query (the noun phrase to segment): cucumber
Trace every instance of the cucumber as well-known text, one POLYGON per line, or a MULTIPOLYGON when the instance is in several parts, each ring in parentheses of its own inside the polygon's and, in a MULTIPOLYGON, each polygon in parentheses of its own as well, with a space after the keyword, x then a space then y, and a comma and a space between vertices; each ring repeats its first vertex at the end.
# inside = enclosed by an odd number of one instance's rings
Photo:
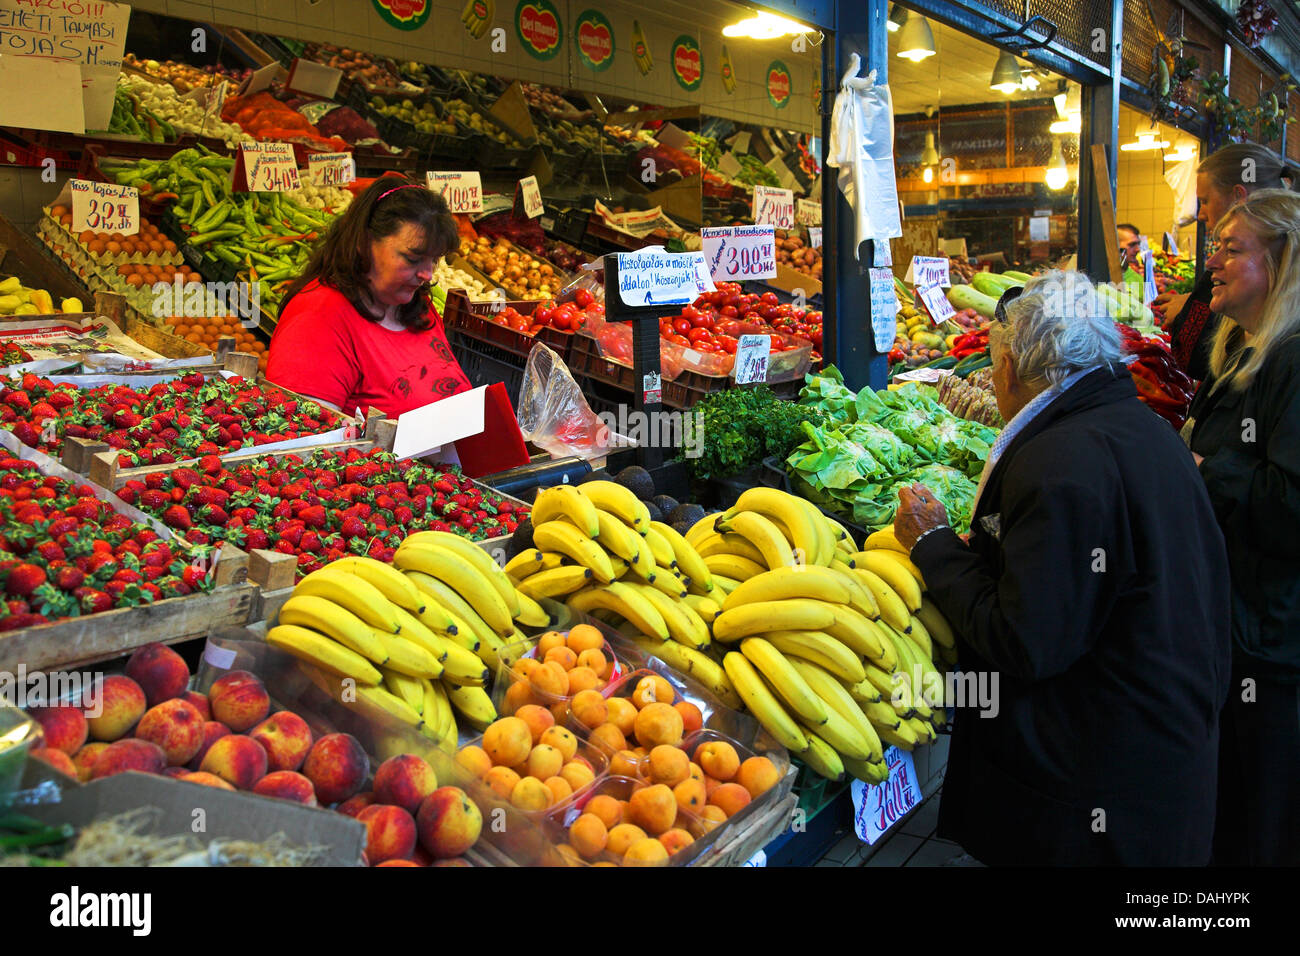
POLYGON ((977 357, 977 360, 967 365, 955 367, 953 371, 955 375, 964 378, 970 374, 981 369, 991 367, 992 363, 990 354, 985 353, 977 357))
POLYGON ((954 308, 958 310, 973 309, 982 316, 992 320, 997 302, 997 298, 981 292, 972 286, 968 285, 955 285, 947 290, 947 297, 954 308))
POLYGON ((922 366, 922 368, 937 369, 954 369, 959 361, 953 356, 947 355, 937 359, 933 360, 922 366))
POLYGON ((1028 274, 1022 272, 1010 270, 1006 270, 1001 275, 1002 277, 1012 279, 1018 284, 1023 284, 1029 281, 1033 277, 1028 274))
POLYGON ((1011 287, 1024 284, 1015 280, 985 272, 974 273, 970 284, 978 291, 993 298, 997 299, 1011 287))

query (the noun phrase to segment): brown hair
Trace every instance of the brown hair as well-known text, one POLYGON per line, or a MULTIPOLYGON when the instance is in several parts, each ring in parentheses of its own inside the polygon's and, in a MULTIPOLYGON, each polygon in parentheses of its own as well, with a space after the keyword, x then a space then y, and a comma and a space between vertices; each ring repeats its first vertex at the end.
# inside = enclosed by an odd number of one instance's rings
POLYGON ((1254 143, 1240 143, 1226 146, 1214 152, 1199 164, 1197 172, 1206 174, 1215 187, 1225 193, 1230 193, 1234 186, 1240 185, 1249 193, 1259 189, 1296 189, 1300 182, 1297 167, 1267 147, 1254 143))
MULTIPOLYGON (((395 234, 407 223, 421 229, 425 238, 425 251, 437 261, 458 245, 459 239, 456 223, 443 198, 420 183, 403 176, 382 176, 355 198, 344 213, 334 220, 325 236, 313 253, 304 271, 289 287, 280 305, 280 317, 294 296, 315 279, 341 292, 362 317, 377 322, 365 304, 363 294, 368 288, 368 275, 372 266, 371 243, 395 234)), ((409 302, 398 309, 397 318, 405 328, 419 331, 430 327, 432 305, 429 287, 426 283, 409 302)))

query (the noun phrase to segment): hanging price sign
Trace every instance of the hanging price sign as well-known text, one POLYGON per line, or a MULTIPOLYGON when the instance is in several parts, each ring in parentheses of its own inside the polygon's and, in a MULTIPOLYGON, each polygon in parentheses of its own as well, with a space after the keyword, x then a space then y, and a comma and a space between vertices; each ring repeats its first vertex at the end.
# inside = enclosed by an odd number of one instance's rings
POLYGON ((794 198, 792 190, 755 185, 752 209, 752 217, 757 225, 769 224, 777 228, 790 229, 795 225, 794 213, 795 207, 794 198))
POLYGON ((704 253, 712 278, 716 281, 740 281, 776 277, 774 226, 741 226, 732 227, 705 228, 700 231, 704 253))
POLYGON ((536 218, 542 215, 544 211, 544 205, 541 197, 540 190, 536 176, 529 176, 519 181, 519 188, 521 192, 524 212, 528 218, 536 218))
POLYGON ((854 809, 854 828, 859 838, 868 844, 873 844, 896 823, 921 802, 921 794, 911 754, 892 746, 884 751, 884 759, 889 769, 889 776, 882 784, 872 786, 857 780, 852 781, 851 793, 854 809))
POLYGON ((429 190, 444 196, 452 213, 477 213, 483 210, 483 196, 480 173, 476 171, 446 172, 430 171, 425 174, 429 190))
POLYGON ((797 199, 796 208, 796 220, 800 225, 815 226, 820 226, 822 222, 822 208, 818 201, 802 199, 797 199))
POLYGON ((823 230, 821 226, 809 226, 809 244, 811 248, 818 249, 823 247, 823 230))
POLYGON ((734 376, 737 384, 765 383, 767 379, 771 340, 768 335, 746 334, 740 336, 734 361, 734 376))
POLYGON ((259 192, 283 192, 299 189, 301 184, 292 144, 284 142, 241 143, 239 158, 233 173, 236 187, 241 186, 241 174, 244 191, 259 192))
POLYGON ((911 283, 917 287, 928 285, 947 287, 951 285, 949 273, 949 261, 947 257, 932 257, 914 256, 909 265, 904 281, 911 283))
POLYGON ((137 188, 75 179, 68 182, 71 198, 72 217, 71 230, 75 233, 86 231, 135 235, 139 229, 139 201, 137 188))
POLYGON ((308 155, 308 179, 311 184, 318 187, 331 186, 342 186, 356 181, 355 162, 351 153, 318 153, 308 155))
POLYGON ((956 313, 941 287, 937 286, 918 286, 917 293, 923 305, 930 316, 932 322, 938 326, 956 313))
POLYGON ((896 317, 899 309, 892 270, 888 268, 870 268, 870 286, 871 321, 875 346, 878 352, 887 352, 893 343, 896 333, 896 317))

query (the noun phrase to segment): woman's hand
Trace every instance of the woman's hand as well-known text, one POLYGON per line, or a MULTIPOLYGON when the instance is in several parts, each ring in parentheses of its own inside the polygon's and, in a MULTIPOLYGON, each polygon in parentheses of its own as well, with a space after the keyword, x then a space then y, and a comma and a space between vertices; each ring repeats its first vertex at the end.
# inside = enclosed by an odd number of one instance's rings
POLYGON ((1178 316, 1190 297, 1190 293, 1181 294, 1167 291, 1161 293, 1152 301, 1152 309, 1159 312, 1166 321, 1170 321, 1178 316))
POLYGON ((894 533, 899 542, 910 552, 920 535, 932 529, 949 525, 945 507, 925 485, 917 483, 899 489, 900 505, 894 520, 894 533))

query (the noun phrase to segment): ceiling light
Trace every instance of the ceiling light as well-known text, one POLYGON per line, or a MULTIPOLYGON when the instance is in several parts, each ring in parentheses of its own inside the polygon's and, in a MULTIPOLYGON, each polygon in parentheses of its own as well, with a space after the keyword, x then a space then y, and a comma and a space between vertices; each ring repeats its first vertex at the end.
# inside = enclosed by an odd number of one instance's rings
POLYGON ((934 168, 931 166, 924 166, 922 174, 922 178, 925 183, 931 183, 934 178, 934 168))
POLYGON ((1063 89, 1052 97, 1057 117, 1049 126, 1049 132, 1056 135, 1065 134, 1079 134, 1081 130, 1081 113, 1078 88, 1076 85, 1068 90, 1063 89))
POLYGON ((990 89, 997 90, 1009 96, 1019 90, 1023 81, 1023 76, 1014 56, 1004 50, 999 55, 990 83, 990 89))
POLYGON ((762 40, 775 39, 788 34, 796 35, 813 32, 811 29, 789 19, 765 12, 759 12, 754 16, 724 27, 722 32, 725 37, 743 37, 762 40))
POLYGON ((1040 82, 1038 78, 1032 70, 1023 73, 1020 88, 1023 90, 1034 91, 1038 89, 1040 82))
POLYGON ((1176 150, 1164 154, 1164 162, 1182 162, 1196 159, 1198 154, 1196 144, 1185 142, 1178 146, 1176 150))
POLYGON ((887 23, 887 31, 890 33, 898 32, 908 17, 908 10, 902 7, 898 4, 894 4, 890 11, 887 23))
POLYGON ((1058 191, 1064 188, 1070 181, 1070 174, 1063 155, 1060 139, 1056 139, 1054 143, 1052 156, 1046 169, 1045 180, 1049 188, 1054 191, 1058 191))
POLYGON ((1119 148, 1124 151, 1151 151, 1164 149, 1170 146, 1170 142, 1158 140, 1159 134, 1156 129, 1140 131, 1137 135, 1137 141, 1123 144, 1119 148))
POLYGON ((899 34, 899 45, 898 56, 916 62, 936 53, 933 35, 927 19, 919 14, 913 15, 909 14, 899 34))
POLYGON ((935 142, 935 134, 927 131, 925 143, 921 159, 922 164, 926 166, 936 166, 940 161, 940 156, 937 150, 935 142))
POLYGON ((1049 127, 1049 132, 1053 134, 1079 134, 1081 131, 1081 117, 1078 112, 1063 119, 1059 119, 1051 123, 1049 127))

